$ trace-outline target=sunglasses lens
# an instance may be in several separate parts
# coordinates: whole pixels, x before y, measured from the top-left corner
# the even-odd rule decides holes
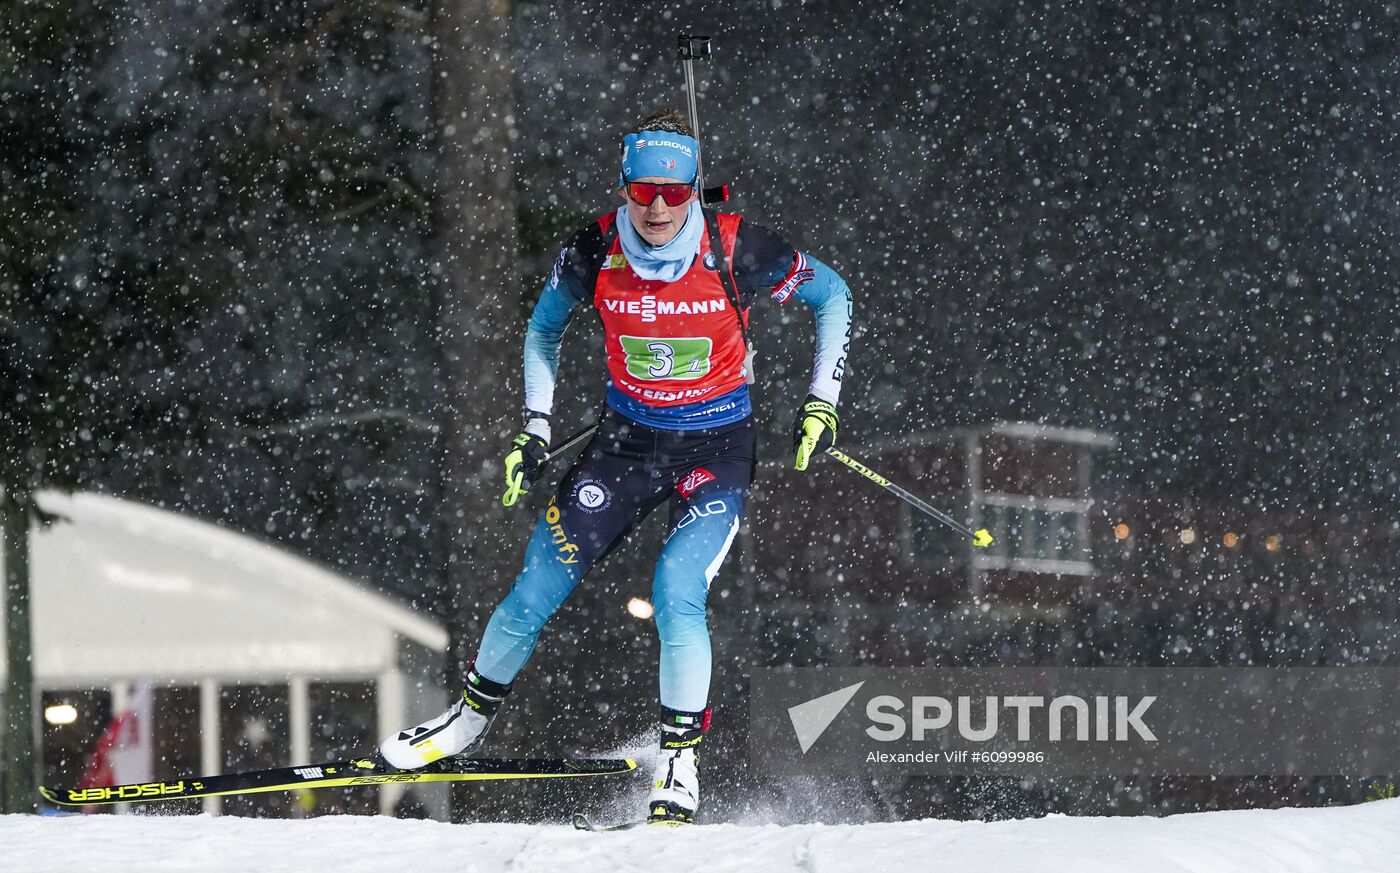
[[[629,196],[638,204],[648,206],[652,204],[659,194],[668,206],[676,207],[686,203],[690,196],[692,190],[690,185],[682,183],[668,184],[629,182],[627,188]]]
[[[663,200],[668,206],[675,207],[682,205],[688,200],[691,192],[690,186],[686,185],[677,184],[675,185],[667,185],[661,186]]]

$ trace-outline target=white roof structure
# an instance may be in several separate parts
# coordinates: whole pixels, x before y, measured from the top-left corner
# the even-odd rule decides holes
[[[46,689],[108,684],[115,681],[203,679],[280,682],[293,675],[324,679],[373,677],[397,669],[401,640],[407,639],[436,652],[446,651],[447,635],[439,624],[316,564],[245,536],[187,516],[107,496],[43,491],[36,496],[39,506],[65,520],[32,532],[31,571],[36,680]]]

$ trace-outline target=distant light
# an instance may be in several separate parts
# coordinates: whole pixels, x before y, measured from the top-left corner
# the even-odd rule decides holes
[[[1223,542],[1226,548],[1233,549],[1237,547],[1240,539],[1239,535],[1234,532],[1226,532],[1223,537]]]
[[[1283,540],[1281,534],[1272,534],[1265,540],[1265,546],[1268,551],[1273,552],[1280,550]]]
[[[1120,522],[1114,526],[1113,531],[1116,540],[1121,541],[1128,539],[1131,534],[1131,529],[1128,524]]]
[[[1181,543],[1187,545],[1193,544],[1197,538],[1197,532],[1192,528],[1187,528],[1180,531],[1179,538]]]
[[[44,711],[45,721],[51,725],[62,726],[74,723],[78,717],[76,706],[66,703],[47,706]]]
[[[654,610],[652,604],[646,600],[638,597],[632,597],[627,604],[627,610],[629,614],[638,619],[643,620],[649,619],[653,616]]]

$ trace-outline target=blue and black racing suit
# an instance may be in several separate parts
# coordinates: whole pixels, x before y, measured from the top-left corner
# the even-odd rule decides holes
[[[767,229],[733,216],[707,216],[714,232],[701,243],[686,274],[674,282],[645,281],[630,269],[609,215],[575,234],[563,249],[531,317],[525,341],[526,408],[539,413],[550,413],[563,333],[579,305],[590,301],[604,320],[611,378],[598,431],[565,476],[531,534],[519,578],[489,621],[474,666],[485,679],[507,686],[527,661],[542,628],[591,568],[617,546],[641,517],[668,501],[670,522],[653,583],[652,601],[660,643],[660,702],[664,709],[696,713],[706,708],[711,674],[711,652],[705,607],[709,588],[736,536],[755,469],[755,436],[741,339],[751,302],[762,291],[781,303],[796,298],[815,310],[818,337],[810,393],[836,404],[851,330],[851,291],[834,271]]]

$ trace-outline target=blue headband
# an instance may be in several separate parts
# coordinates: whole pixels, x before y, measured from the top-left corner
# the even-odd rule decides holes
[[[646,130],[640,133],[629,134],[624,138],[620,183],[647,177],[660,177],[688,181],[697,180],[699,142],[694,137],[663,131]]]

